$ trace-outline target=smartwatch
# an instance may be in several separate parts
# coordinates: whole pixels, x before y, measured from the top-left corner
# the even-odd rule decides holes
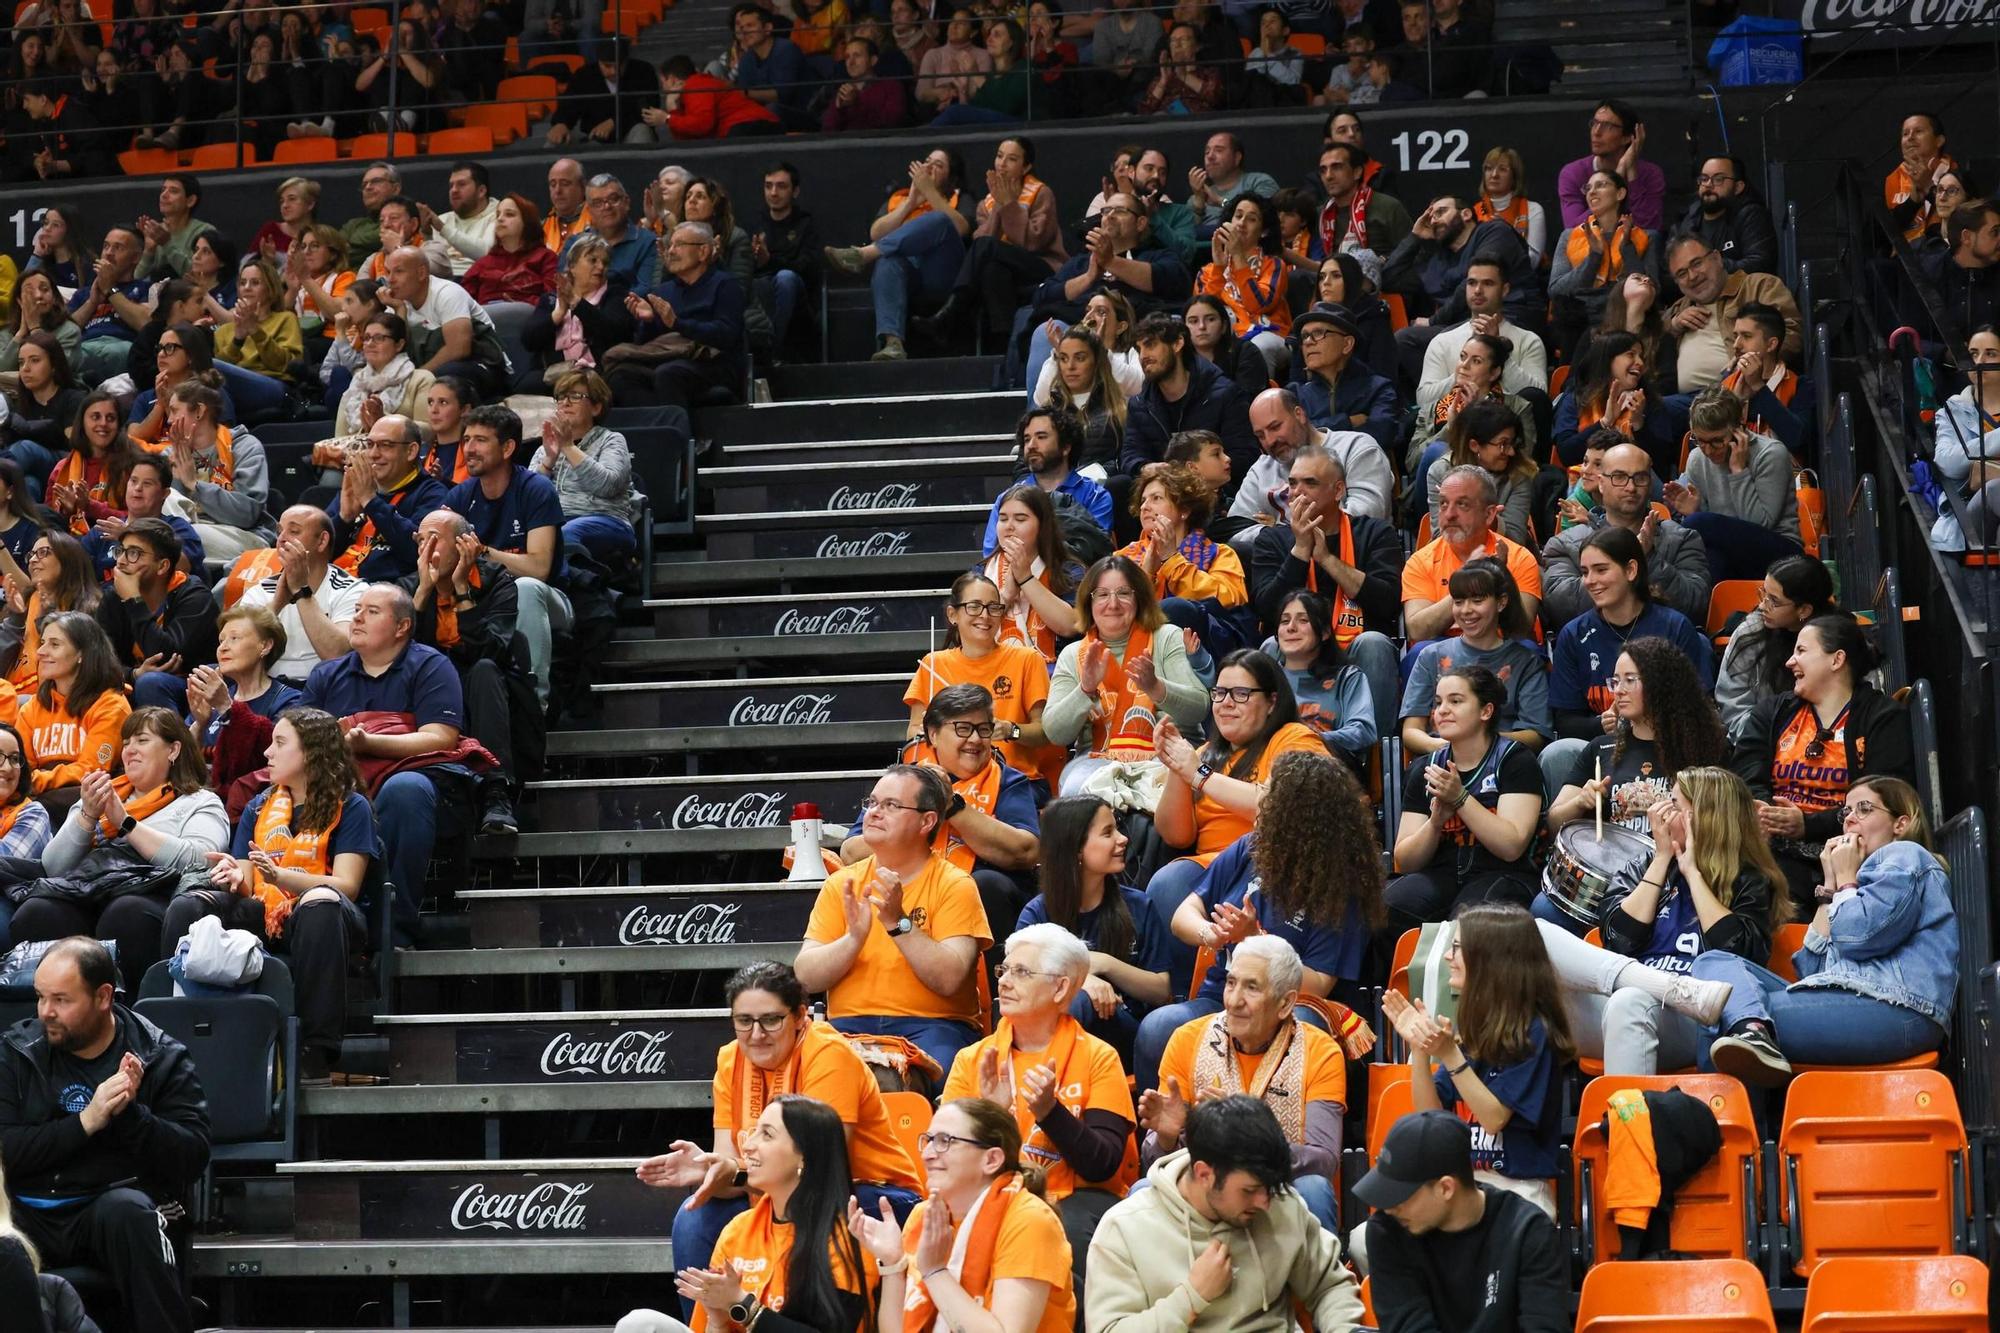
[[[1191,784],[1191,789],[1197,796],[1201,793],[1215,772],[1209,763],[1204,762],[1198,767],[1194,782]]]
[[[906,915],[900,918],[896,925],[886,928],[886,934],[893,938],[911,933],[914,929],[914,924],[911,918]]]
[[[948,820],[955,817],[967,808],[967,801],[963,794],[954,792],[948,805],[945,817]]]
[[[137,818],[128,813],[126,817],[119,826],[119,836],[127,836],[135,829],[138,823]]]

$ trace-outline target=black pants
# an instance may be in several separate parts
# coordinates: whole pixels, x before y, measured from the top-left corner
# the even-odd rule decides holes
[[[619,405],[674,405],[691,414],[713,388],[722,387],[736,391],[732,379],[739,362],[732,354],[703,360],[677,359],[651,367],[619,366],[609,380]]]
[[[969,242],[954,286],[955,290],[977,299],[988,329],[1004,340],[1012,330],[1016,311],[1039,285],[1047,280],[1052,271],[1041,256],[993,236],[980,236]]]
[[[1057,1209],[1063,1228],[1072,1248],[1072,1265],[1075,1289],[1081,1292],[1084,1288],[1087,1254],[1091,1239],[1107,1211],[1118,1202],[1118,1197],[1102,1189],[1080,1188],[1058,1202]]]
[[[167,907],[167,894],[128,894],[101,905],[88,905],[57,897],[35,897],[22,904],[12,917],[11,932],[15,942],[54,940],[81,935],[115,942],[121,984],[127,1004],[136,999],[140,982],[148,968],[163,956],[160,950],[160,925]]]
[[[1014,931],[1021,911],[1033,895],[1010,873],[981,865],[973,871],[973,876],[993,939],[989,960],[997,963],[1004,954],[1004,941]]]
[[[1386,886],[1385,895],[1391,946],[1400,933],[1426,924],[1449,920],[1458,909],[1471,903],[1512,902],[1526,907],[1539,887],[1529,871],[1472,873],[1460,878],[1452,864],[1434,862],[1430,867],[1397,876]],[[1440,856],[1449,856],[1450,848],[1440,850]]]
[[[218,916],[228,928],[249,930],[290,960],[303,1046],[335,1058],[340,1050],[344,1023],[345,987],[350,952],[360,949],[366,940],[366,920],[360,908],[347,900],[304,903],[295,908],[277,941],[266,940],[262,905],[258,900],[217,890],[198,890],[177,895],[167,907],[161,927],[162,955],[170,955],[195,922],[205,916]]]
[[[123,1301],[129,1327],[149,1333],[190,1333],[192,1322],[166,1221],[146,1194],[135,1188],[116,1188],[88,1202],[66,1208],[46,1209],[18,1206],[13,1209],[15,1226],[38,1249],[44,1268],[84,1265],[102,1268],[112,1276]],[[8,1328],[19,1312],[9,1311]]]
[[[461,672],[467,732],[493,754],[500,766],[502,779],[511,787],[517,780],[513,731],[514,724],[506,678],[498,664],[490,660],[479,660]]]
[[[506,372],[500,363],[491,363],[473,358],[444,363],[435,373],[440,377],[457,377],[467,380],[481,396],[482,401],[494,401],[505,395],[511,387],[508,383]]]

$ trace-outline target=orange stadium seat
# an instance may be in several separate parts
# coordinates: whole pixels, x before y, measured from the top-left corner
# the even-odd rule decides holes
[[[176,170],[180,163],[179,155],[175,150],[158,148],[138,149],[123,150],[117,155],[121,170],[126,175],[139,175],[160,174]]]
[[[1748,1092],[1737,1079],[1717,1074],[1682,1073],[1666,1075],[1623,1075],[1594,1078],[1584,1088],[1579,1109],[1573,1157],[1576,1171],[1576,1203],[1585,1240],[1587,1262],[1601,1263],[1614,1258],[1619,1250],[1619,1231],[1608,1221],[1603,1204],[1608,1147],[1602,1121],[1612,1093],[1628,1088],[1659,1092],[1674,1088],[1708,1103],[1722,1131],[1722,1146],[1716,1157],[1677,1192],[1672,1219],[1671,1248],[1703,1258],[1752,1259],[1757,1220],[1759,1137]]]
[[[349,22],[356,36],[372,35],[380,42],[385,41],[390,22],[390,11],[386,8],[369,6],[352,9],[350,13]]]
[[[465,155],[489,153],[494,150],[495,140],[492,131],[484,126],[470,126],[461,128],[440,130],[433,133],[426,139],[426,153],[430,155]]]
[[[503,79],[497,87],[497,102],[519,104],[530,121],[546,116],[553,109],[560,89],[557,80],[551,76],[542,74],[526,74]]]
[[[354,160],[371,160],[392,157],[412,157],[420,155],[421,151],[418,134],[400,130],[395,137],[395,152],[390,152],[390,136],[385,133],[360,135],[342,142],[344,157]]]
[[[482,104],[464,109],[463,120],[465,127],[481,126],[491,134],[494,145],[503,147],[527,136],[530,118],[524,108],[516,104]]]
[[[1575,1333],[1775,1333],[1775,1322],[1764,1279],[1754,1266],[1739,1259],[1680,1262],[1628,1262],[1599,1264],[1587,1272],[1580,1297]]]
[[[269,160],[271,165],[331,162],[339,160],[339,144],[333,138],[321,137],[317,138],[287,140],[276,144]]]
[[[1802,1333],[1985,1333],[1988,1327],[1989,1274],[1985,1265],[1970,1256],[1941,1257],[1851,1257],[1826,1259],[1814,1272],[1807,1289]]]
[[[195,171],[236,169],[239,165],[238,154],[240,146],[242,153],[241,166],[255,165],[254,148],[250,145],[239,145],[234,142],[204,145],[194,149],[190,155],[189,167]]]
[[[915,1164],[919,1182],[926,1181],[927,1175],[917,1137],[929,1127],[933,1114],[933,1108],[928,1098],[915,1091],[889,1091],[882,1094],[891,1130]]]
[[[1762,595],[1762,579],[1741,579],[1718,582],[1711,591],[1706,621],[1706,631],[1720,646],[1726,639],[1726,628],[1730,617],[1737,612],[1747,613],[1757,607]]]

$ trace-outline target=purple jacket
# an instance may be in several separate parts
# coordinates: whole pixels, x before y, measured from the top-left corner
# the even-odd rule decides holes
[[[1628,181],[1628,209],[1639,225],[1649,231],[1658,232],[1664,225],[1666,188],[1663,170],[1654,162],[1641,157],[1635,165],[1632,179]],[[1584,198],[1584,189],[1590,176],[1597,168],[1594,157],[1588,155],[1564,165],[1559,175],[1558,198],[1564,229],[1579,226],[1590,213]]]

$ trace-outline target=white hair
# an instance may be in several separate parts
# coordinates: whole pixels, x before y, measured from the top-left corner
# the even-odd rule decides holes
[[[1270,934],[1256,934],[1235,946],[1231,959],[1254,958],[1265,961],[1268,988],[1271,993],[1279,995],[1300,989],[1303,981],[1303,965],[1294,947],[1282,937]]]
[[[1011,955],[1017,947],[1032,947],[1039,952],[1040,970],[1068,977],[1080,986],[1089,973],[1090,962],[1088,946],[1070,931],[1055,923],[1041,922],[1016,930],[1006,939],[1005,950]]]
[[[655,179],[662,184],[671,182],[684,185],[693,179],[691,172],[683,166],[675,164],[671,164],[660,168]]]

